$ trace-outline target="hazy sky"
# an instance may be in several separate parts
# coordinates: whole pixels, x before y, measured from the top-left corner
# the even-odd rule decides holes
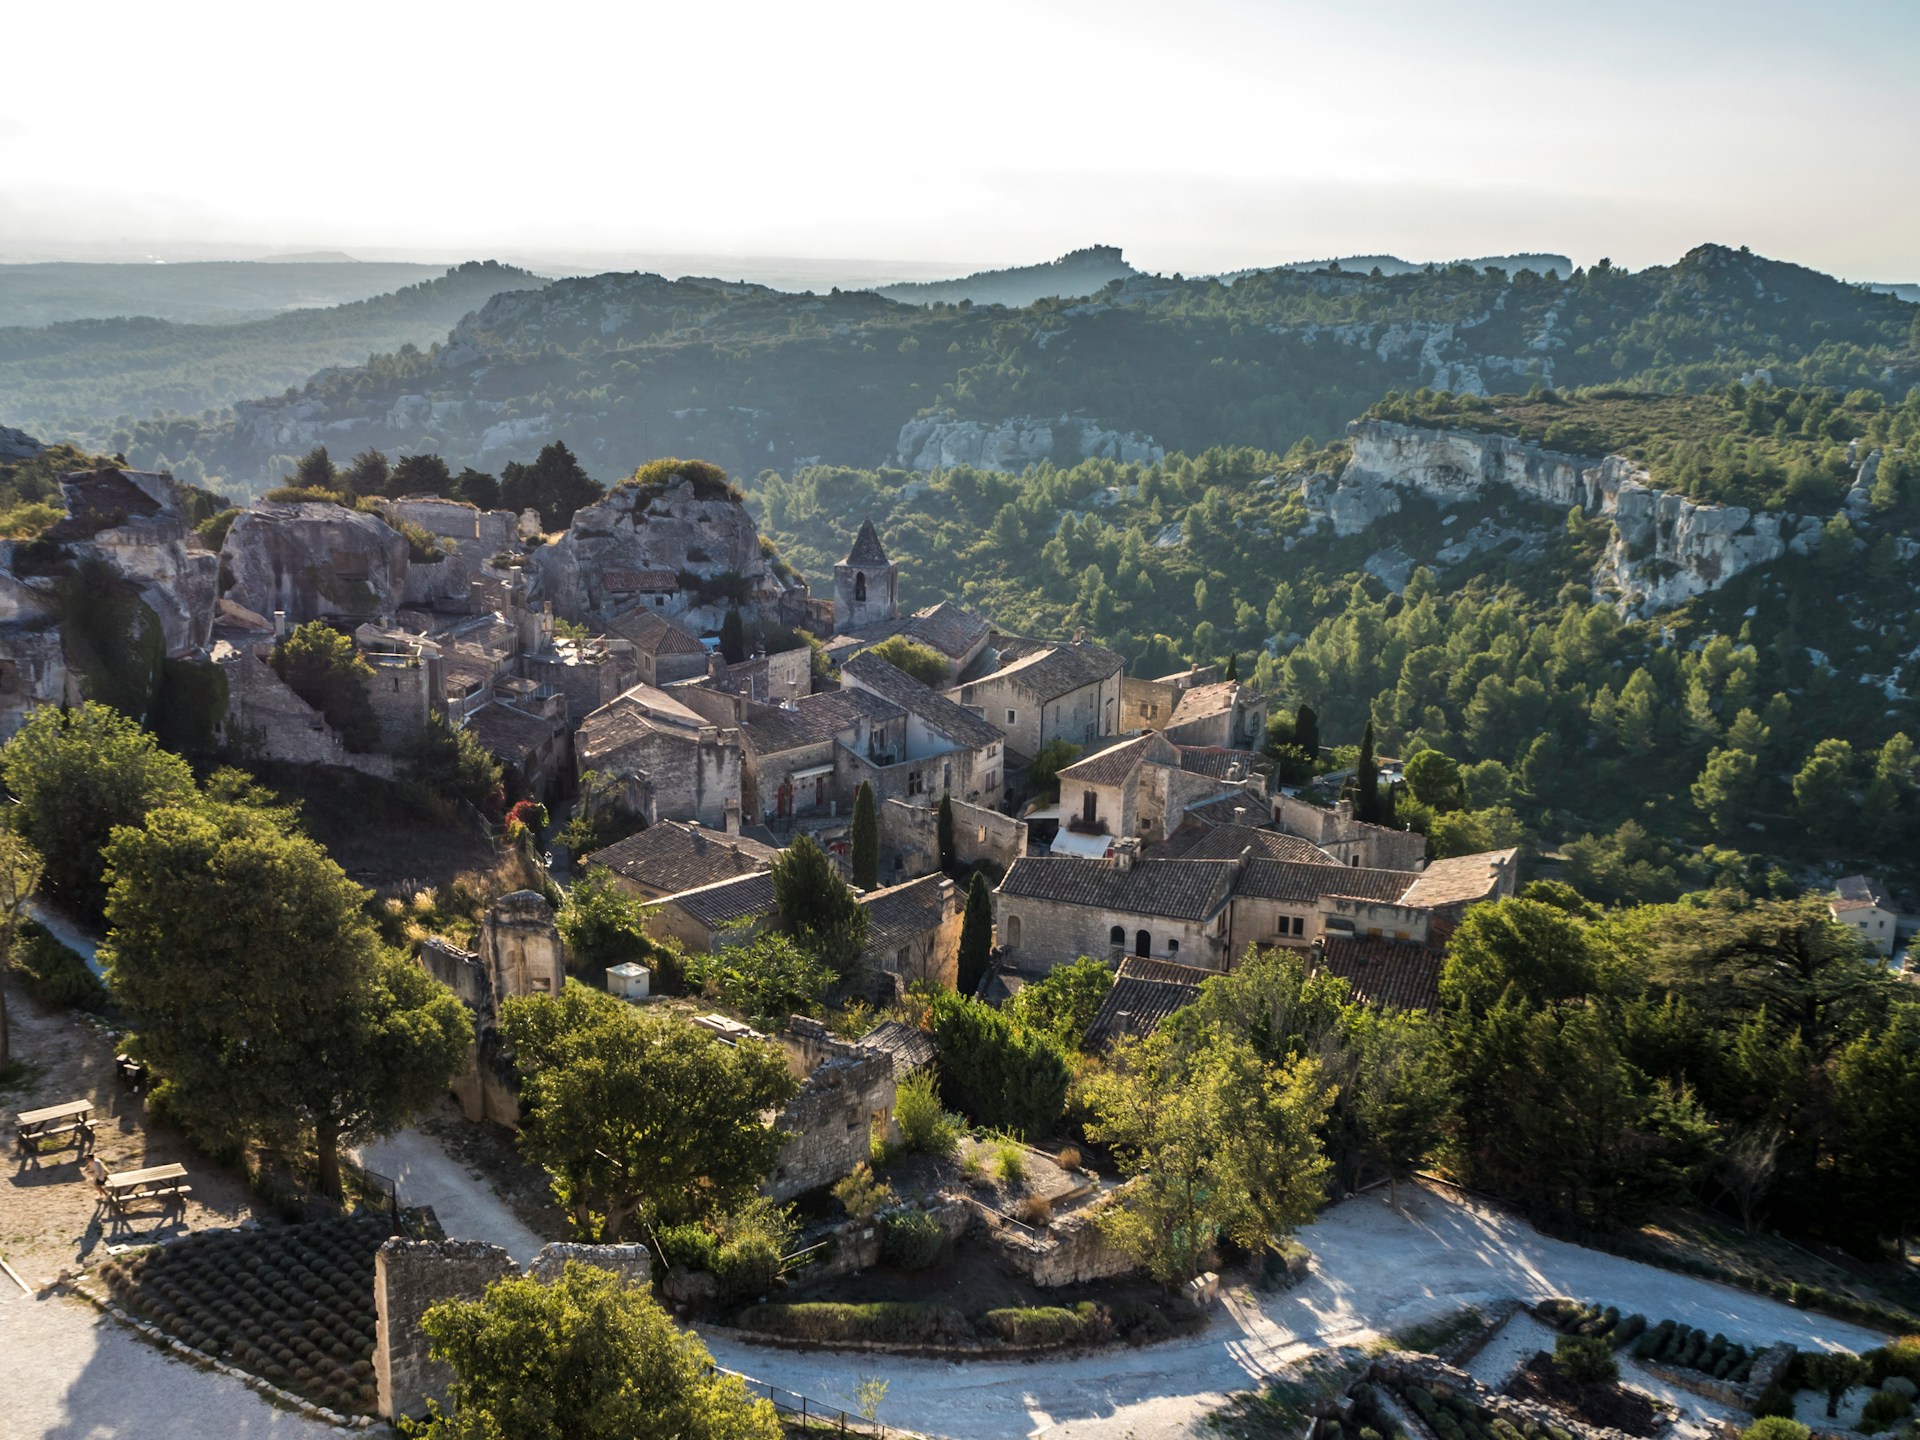
[[[6,15],[7,81],[0,89],[0,256],[41,255],[79,241],[122,247],[215,243],[443,258],[589,251],[1009,263],[1112,242],[1147,269],[1202,271],[1374,250],[1420,259],[1536,249],[1642,267],[1714,239],[1859,279],[1920,280],[1920,0],[1620,0],[1551,6],[1514,0],[1372,0],[1369,4],[1239,0],[916,3],[435,3],[345,0],[305,7],[203,0],[20,4]]]

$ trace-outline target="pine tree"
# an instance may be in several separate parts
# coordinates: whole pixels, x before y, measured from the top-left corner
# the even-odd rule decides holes
[[[969,888],[958,949],[957,989],[961,995],[971,996],[976,992],[985,976],[991,960],[993,916],[989,887],[983,872],[975,871]]]
[[[863,781],[857,789],[851,825],[851,870],[854,885],[865,892],[878,888],[878,834],[873,791],[870,782]]]
[[[1355,817],[1365,823],[1380,823],[1379,771],[1374,756],[1375,737],[1373,723],[1369,720],[1364,730],[1356,768],[1355,788],[1356,794]]]
[[[951,874],[957,869],[957,858],[952,805],[950,793],[944,791],[937,810],[937,844],[939,869],[944,873]]]
[[[730,664],[741,664],[746,657],[746,641],[743,620],[738,607],[730,608],[721,626],[719,646],[723,658]]]

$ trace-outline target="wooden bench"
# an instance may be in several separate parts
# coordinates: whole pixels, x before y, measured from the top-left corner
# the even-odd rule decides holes
[[[83,1149],[91,1144],[94,1136],[93,1103],[88,1100],[78,1100],[23,1113],[15,1117],[20,1150],[29,1155],[38,1155],[41,1141],[64,1135],[79,1136]]]
[[[173,1163],[109,1175],[103,1183],[103,1190],[108,1203],[116,1210],[124,1209],[130,1203],[150,1199],[166,1199],[171,1207],[184,1204],[184,1197],[191,1192],[191,1186],[187,1183],[188,1173],[182,1164]]]

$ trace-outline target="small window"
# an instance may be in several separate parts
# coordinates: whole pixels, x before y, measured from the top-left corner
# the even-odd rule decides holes
[[[864,602],[867,598],[867,589],[866,578],[863,573],[856,574],[854,590],[854,598],[856,602]]]
[[[1180,949],[1180,945],[1177,939],[1170,938],[1167,943],[1167,953],[1169,957],[1177,956]]]
[[[662,595],[657,595],[653,597],[656,608],[664,606],[665,597]]]
[[[1017,723],[1017,711],[1010,708],[1005,711],[1007,725],[1012,725]]]
[[[1021,919],[1017,916],[1009,916],[1007,922],[1007,932],[1006,943],[1011,948],[1017,948],[1021,940]]]
[[[1292,935],[1296,937],[1303,937],[1304,933],[1304,917],[1300,916],[1292,916],[1291,931]]]
[[[1124,927],[1116,925],[1110,929],[1109,938],[1110,945],[1119,946],[1125,946],[1125,932]]]

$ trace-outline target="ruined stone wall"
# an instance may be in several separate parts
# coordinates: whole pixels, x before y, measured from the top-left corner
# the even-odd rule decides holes
[[[1117,733],[1147,729],[1158,731],[1164,730],[1183,691],[1182,685],[1169,680],[1145,680],[1122,675]]]
[[[1365,868],[1416,871],[1425,867],[1426,838],[1422,834],[1366,824],[1352,819],[1350,803],[1345,801],[1330,809],[1278,792],[1270,798],[1273,820],[1282,831],[1304,838],[1328,851],[1336,860]]]
[[[1037,1236],[984,1209],[980,1213],[983,1232],[995,1245],[1010,1268],[1038,1286],[1051,1288],[1131,1274],[1140,1269],[1138,1261],[1109,1240],[1098,1224],[1098,1216],[1118,1199],[1119,1191],[1057,1219]]]
[[[883,1054],[859,1051],[830,1057],[815,1067],[798,1095],[783,1109],[775,1125],[793,1136],[778,1154],[772,1176],[763,1189],[774,1200],[788,1200],[841,1179],[870,1158],[870,1139],[876,1129],[884,1136],[890,1127],[895,1091],[891,1057]]]
[[[559,995],[565,984],[565,952],[546,899],[534,891],[516,891],[495,902],[483,916],[477,952],[496,1001],[533,994]]]
[[[445,698],[434,682],[439,672],[438,662],[417,658],[369,657],[373,673],[369,686],[371,707],[379,724],[381,748],[388,751],[397,751],[426,724],[434,709],[444,709]]]
[[[429,1342],[419,1323],[431,1306],[450,1300],[478,1301],[492,1283],[523,1273],[506,1250],[477,1241],[414,1241],[396,1238],[387,1240],[375,1256],[376,1335],[374,1352],[379,1414],[389,1419],[425,1414],[429,1400],[445,1400],[453,1372],[429,1357]],[[644,1246],[555,1244],[546,1245],[526,1268],[525,1275],[548,1285],[559,1278],[568,1262],[575,1261],[614,1273],[630,1287],[648,1288],[651,1280],[651,1256]]]
[[[963,864],[989,863],[1003,872],[1027,853],[1027,823],[992,809],[955,799],[953,803],[955,857]],[[889,800],[877,808],[882,864],[890,855],[898,859],[895,869],[901,879],[914,878],[938,870],[937,808]]]
[[[391,755],[351,753],[321,715],[285,684],[264,657],[270,647],[262,646],[255,649],[225,650],[218,659],[229,683],[228,708],[223,727],[226,743],[248,754],[271,760],[347,768],[390,781],[397,771]]]
[[[549,651],[523,656],[522,663],[525,678],[540,684],[551,685],[566,696],[569,722],[576,727],[591,713],[616,698],[635,683],[639,676],[630,654],[572,657]]]

